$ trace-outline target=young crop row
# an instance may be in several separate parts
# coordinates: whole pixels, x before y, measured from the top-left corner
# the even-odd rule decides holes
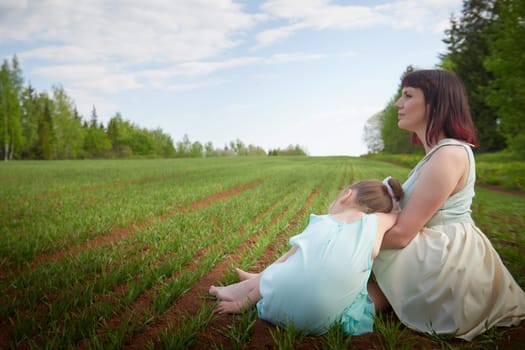
[[[49,180],[54,178],[53,169],[38,169],[39,163],[22,170],[17,182],[14,176],[8,177],[13,187],[3,189],[9,204],[2,207],[1,218],[6,224],[2,226],[1,245],[0,313],[5,341],[13,347],[23,344],[67,347],[83,342],[91,345],[90,339],[114,339],[116,333],[125,338],[141,324],[144,328],[157,315],[161,314],[201,276],[226,254],[245,240],[254,229],[268,224],[271,217],[301,201],[301,194],[309,190],[309,182],[320,178],[307,171],[310,167],[302,163],[296,165],[269,163],[254,167],[251,162],[233,162],[203,166],[203,162],[189,162],[183,166],[175,161],[170,173],[167,169],[170,165],[163,160],[155,172],[145,172],[142,167],[152,162],[138,162],[137,167],[141,171],[116,172],[109,163],[92,174],[95,181],[78,183],[76,164],[56,164],[55,175],[60,178],[60,184]],[[24,171],[42,172],[42,176],[28,176]],[[138,312],[144,321],[135,322]],[[144,309],[144,299],[151,305]],[[100,172],[109,174],[107,178],[101,177]],[[144,177],[131,176],[137,173]]]
[[[234,266],[258,272],[288,249],[287,241],[290,236],[299,233],[306,224],[310,213],[323,213],[337,192],[351,182],[366,178],[382,178],[390,174],[404,180],[408,170],[377,162],[352,158],[298,158],[162,160],[12,163],[0,169],[0,179],[10,185],[0,189],[0,196],[6,199],[0,207],[1,232],[0,243],[0,348],[154,348],[184,348],[189,346],[239,348],[256,346],[268,341],[267,326],[257,319],[253,310],[228,321],[212,313],[216,301],[206,296],[209,285],[235,282]],[[273,329],[272,342],[284,342],[290,334]],[[522,238],[501,234],[502,244],[523,243]],[[523,227],[523,220],[514,217],[506,221],[507,228]],[[485,209],[486,198],[477,205],[491,219],[499,210]],[[502,210],[510,204],[504,201],[498,208]],[[508,253],[505,258],[523,260]]]

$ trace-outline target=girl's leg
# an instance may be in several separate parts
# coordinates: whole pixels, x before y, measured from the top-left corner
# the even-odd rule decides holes
[[[379,287],[377,283],[373,281],[368,281],[367,287],[368,293],[370,297],[374,303],[374,305],[376,313],[378,313],[387,309],[391,306],[390,305],[386,297]]]
[[[209,289],[209,294],[213,295],[219,299],[224,301],[228,301],[241,300],[246,298],[251,290],[257,286],[258,287],[259,280],[258,275],[257,277],[246,280],[233,284],[226,286],[216,286],[212,285]]]
[[[235,269],[239,277],[240,281],[242,281],[250,279],[258,276],[261,273],[250,273],[238,268]]]
[[[240,280],[242,281],[256,277],[260,275],[260,273],[250,273],[242,270],[236,267],[236,271],[238,275]],[[294,246],[286,253],[274,262],[275,263],[280,263],[284,262],[292,255],[297,251],[297,247],[295,246]]]

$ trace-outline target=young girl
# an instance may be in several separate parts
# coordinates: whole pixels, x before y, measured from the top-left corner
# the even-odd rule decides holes
[[[219,313],[240,313],[242,309],[256,304],[260,318],[282,327],[291,322],[296,329],[312,335],[321,335],[337,322],[341,322],[346,333],[356,335],[373,331],[374,305],[367,292],[367,284],[370,274],[373,260],[379,251],[384,233],[395,223],[397,214],[391,213],[403,195],[400,183],[395,179],[389,177],[382,182],[377,180],[362,181],[348,187],[339,193],[331,205],[326,215],[311,215],[309,224],[301,234],[294,236],[290,239],[291,248],[286,254],[269,266],[261,274],[252,274],[237,270],[242,282],[223,287],[211,286],[208,292],[221,300],[216,310]]]

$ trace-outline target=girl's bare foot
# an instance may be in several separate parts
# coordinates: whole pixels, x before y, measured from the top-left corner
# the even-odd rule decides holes
[[[216,286],[212,285],[209,289],[209,293],[219,299],[225,301],[243,300],[247,297],[249,292],[258,285],[259,281],[258,277],[253,279],[250,279],[233,284],[226,286]]]
[[[212,285],[209,289],[209,294],[213,295],[214,296],[218,299],[225,301],[233,301],[235,298],[230,287],[229,289],[228,286],[223,287],[219,286],[216,286]]]
[[[247,280],[258,276],[260,274],[258,273],[250,273],[238,268],[235,269],[241,281]]]
[[[221,301],[217,307],[214,312],[220,314],[226,313],[231,314],[240,314],[242,310],[242,302],[238,301]]]

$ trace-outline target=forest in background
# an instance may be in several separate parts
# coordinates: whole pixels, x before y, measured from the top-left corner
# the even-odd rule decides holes
[[[5,59],[0,70],[0,136],[1,144],[0,155],[5,161],[15,159],[34,159],[49,160],[53,159],[120,158],[171,158],[176,157],[253,156],[267,155],[266,151],[258,146],[246,145],[239,139],[231,141],[222,148],[215,148],[211,142],[203,143],[196,141],[192,142],[186,134],[181,140],[176,142],[160,128],[151,130],[143,128],[124,118],[120,113],[116,113],[105,126],[100,120],[94,105],[88,119],[80,116],[73,101],[62,86],[53,86],[51,94],[36,91],[30,84],[25,86],[21,67],[15,54],[10,63]],[[290,145],[284,149],[269,150],[268,155],[304,155],[307,153],[298,145]]]
[[[257,145],[246,145],[239,139],[231,141],[222,148],[217,148],[210,142],[190,141],[188,134],[176,142],[160,128],[151,130],[141,127],[126,119],[119,113],[112,117],[106,125],[99,121],[95,106],[88,118],[79,115],[74,102],[61,85],[53,86],[51,92],[38,92],[29,84],[25,86],[21,67],[15,54],[11,61],[4,60],[0,70],[0,157],[5,160],[18,159],[74,159],[99,158],[164,157],[243,156],[307,155],[300,145],[290,145],[284,149],[265,150]],[[455,72],[464,82],[468,95],[472,115],[477,128],[480,145],[477,151],[481,153],[505,151],[517,159],[525,159],[525,39],[525,2],[518,0],[465,0],[459,17],[450,19],[450,29],[445,32],[444,42],[447,46],[447,51],[439,56],[440,60],[438,67]],[[364,128],[363,138],[370,153],[406,154],[421,151],[411,143],[411,134],[397,127],[397,111],[394,104],[400,95],[400,88],[383,110],[369,118]],[[419,68],[409,65],[401,75]]]
[[[480,146],[477,151],[481,153],[504,151],[511,153],[515,159],[525,160],[525,0],[469,0],[463,2],[462,14],[457,18],[451,17],[450,29],[446,31],[443,41],[447,46],[447,51],[441,55],[439,67],[454,72],[462,79],[467,92],[472,116],[477,129]],[[394,104],[401,94],[400,87],[385,108],[379,113],[369,118],[365,126],[364,137],[369,153],[385,152],[395,154],[415,153],[422,150],[415,146],[411,143],[411,134],[397,127],[397,111]],[[402,76],[418,67],[408,66]]]

